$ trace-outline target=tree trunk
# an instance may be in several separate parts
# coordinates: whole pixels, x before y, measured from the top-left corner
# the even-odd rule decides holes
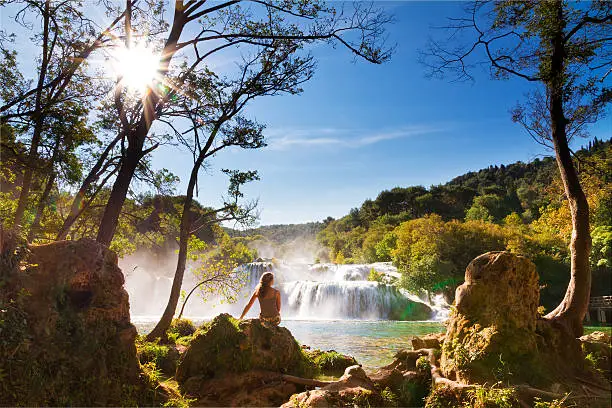
[[[130,132],[125,125],[123,130],[127,132],[128,145],[127,154],[123,161],[118,175],[116,179],[99,228],[97,240],[101,244],[109,245],[114,235],[120,212],[126,197],[130,183],[140,159],[146,154],[143,150],[145,140],[152,124],[157,117],[160,105],[164,101],[154,92],[148,92],[142,101],[142,114],[136,128]],[[162,75],[166,75],[170,61],[177,51],[176,46],[186,22],[185,19],[182,1],[178,1],[175,10],[173,24],[166,42],[162,51],[159,70]]]
[[[202,161],[198,161],[193,167],[183,205],[183,210],[181,220],[179,237],[179,248],[177,264],[170,295],[167,305],[160,320],[154,329],[147,336],[147,341],[152,341],[156,338],[160,337],[162,339],[166,337],[166,332],[170,326],[177,307],[186,266],[187,248],[191,225],[190,220],[190,212],[193,199],[193,193],[199,169],[201,165]]]
[[[115,181],[109,198],[105,208],[99,228],[97,238],[97,242],[109,246],[113,238],[121,211],[127,195],[131,181],[135,173],[137,167],[142,156],[142,149],[128,148]]]
[[[191,207],[193,200],[193,194],[197,180],[199,171],[223,121],[221,120],[216,125],[209,136],[206,144],[200,151],[192,169],[184,201],[180,227],[179,240],[179,251],[178,255],[177,266],[174,277],[169,300],[166,308],[160,320],[152,332],[147,335],[147,340],[152,341],[156,338],[166,338],[166,332],[170,326],[177,307],[183,280],[186,264],[188,240],[191,232],[190,213]]]
[[[186,304],[191,296],[198,288],[207,283],[211,281],[208,279],[198,283],[197,285],[192,288],[185,298],[177,318],[180,319],[182,318]]]
[[[565,81],[565,52],[563,36],[564,23],[563,6],[559,1],[557,8],[558,27],[552,41],[551,71],[550,80],[546,83],[550,96],[550,103],[549,107],[551,122],[552,136],[557,163],[570,209],[572,220],[572,234],[570,243],[571,265],[571,276],[564,298],[560,304],[545,317],[563,323],[576,338],[583,334],[583,321],[588,309],[588,304],[590,295],[591,279],[589,258],[591,246],[588,203],[575,169],[568,144],[566,129],[567,121],[564,115],[563,97]]]
[[[40,198],[38,205],[36,214],[28,235],[27,241],[31,243],[35,236],[38,231],[40,225],[40,221],[45,208],[52,188],[56,177],[55,171],[51,171],[44,190]]]
[[[13,226],[14,229],[21,229],[21,223],[27,206],[35,164],[38,158],[38,148],[40,144],[41,136],[44,122],[44,118],[41,111],[42,107],[42,101],[43,87],[50,58],[49,45],[50,0],[45,1],[45,7],[43,15],[43,49],[41,65],[37,84],[37,88],[35,100],[35,121],[32,139],[28,155],[28,158],[24,172],[17,208],[15,214]]]
[[[97,181],[100,176],[100,171],[113,148],[123,137],[123,133],[120,133],[105,149],[100,156],[95,164],[89,172],[87,176],[81,185],[72,202],[69,215],[67,217],[64,221],[55,239],[56,241],[65,240],[72,226],[83,211],[83,203],[87,191],[93,183]],[[94,197],[90,197],[91,200]]]

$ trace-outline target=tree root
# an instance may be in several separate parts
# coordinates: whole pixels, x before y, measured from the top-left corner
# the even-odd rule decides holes
[[[597,388],[601,390],[609,392],[612,391],[610,386],[609,385],[607,386],[601,385],[591,381],[590,381],[576,376],[573,378],[577,381],[587,385],[593,388]]]
[[[280,375],[280,377],[282,380],[296,384],[311,386],[320,387],[324,387],[328,385],[337,383],[337,381],[325,381],[305,378],[284,374]]]
[[[469,384],[463,384],[445,377],[438,365],[438,364],[434,349],[421,349],[414,351],[422,355],[427,355],[431,368],[432,381],[434,385],[442,385],[455,390],[465,390],[477,388],[479,385]],[[561,399],[565,396],[526,385],[517,385],[512,387],[516,390],[518,402],[524,407],[532,407],[534,398],[540,398],[548,400]]]

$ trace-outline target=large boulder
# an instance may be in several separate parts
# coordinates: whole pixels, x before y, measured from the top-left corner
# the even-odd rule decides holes
[[[299,391],[295,384],[282,381],[279,374],[269,371],[255,370],[238,373],[227,372],[210,379],[203,380],[193,376],[187,382],[188,394],[190,399],[194,399],[192,406],[202,406],[219,407],[223,406],[238,407],[256,407],[279,406],[290,398],[290,396]]]
[[[2,244],[2,267],[13,263],[11,272],[3,271],[0,299],[0,371],[3,375],[0,384],[0,405],[78,405],[83,406],[136,404],[138,389],[142,384],[134,340],[137,334],[136,329],[130,322],[128,295],[123,287],[124,277],[117,265],[117,256],[105,247],[91,240],[84,239],[30,247]]]
[[[465,275],[465,282],[456,289],[455,309],[448,322],[446,334],[442,349],[441,368],[446,377],[462,382],[485,382],[494,379],[523,374],[524,370],[530,371],[537,348],[538,337],[536,333],[537,311],[539,303],[539,289],[538,276],[534,264],[526,258],[506,252],[489,252],[476,258],[468,265]]]
[[[262,325],[259,319],[252,319],[239,322],[228,314],[221,314],[208,323],[199,328],[194,335],[189,347],[181,357],[176,374],[176,378],[179,383],[185,386],[190,378],[209,379],[229,372],[238,373],[256,369],[300,375],[315,368],[312,361],[303,353],[300,346],[287,329],[283,327],[267,327]]]
[[[197,406],[277,406],[288,400],[291,395],[298,391],[295,385],[281,381],[281,374],[308,376],[318,372],[317,364],[307,355],[285,327],[264,327],[258,319],[239,321],[226,314],[221,314],[197,330],[188,348],[181,356],[176,372],[176,379],[182,391],[195,400]]]
[[[317,349],[311,349],[306,346],[302,346],[303,352],[307,355],[322,374],[333,376],[339,376],[343,374],[346,368],[354,365],[358,365],[358,363],[354,357],[336,352],[335,350],[330,350],[324,351]]]
[[[445,337],[445,333],[432,333],[419,337],[416,336],[411,339],[411,343],[413,350],[426,349],[440,349]]]

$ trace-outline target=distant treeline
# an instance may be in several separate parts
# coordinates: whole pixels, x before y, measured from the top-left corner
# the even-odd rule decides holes
[[[260,236],[268,240],[277,244],[281,244],[301,238],[306,239],[315,239],[317,235],[325,226],[325,222],[307,222],[309,223],[297,224],[281,224],[261,226],[260,227],[243,230],[239,230],[230,228],[224,228],[230,237],[243,237]]]
[[[409,289],[447,293],[451,297],[457,284],[462,281],[464,270],[470,260],[481,253],[492,250],[508,250],[526,255],[535,262],[546,286],[543,292],[544,304],[553,304],[563,295],[569,276],[569,256],[568,245],[571,232],[571,219],[555,160],[548,157],[527,163],[519,162],[508,165],[493,166],[456,177],[448,183],[427,188],[422,186],[398,187],[383,191],[373,200],[369,199],[343,217],[336,220],[327,220],[325,228],[318,234],[318,241],[327,248],[329,259],[337,263],[392,261],[403,274],[401,285]],[[609,292],[612,261],[612,142],[595,139],[576,153],[575,164],[579,170],[581,181],[589,202],[593,242],[592,265],[594,276],[593,293]]]

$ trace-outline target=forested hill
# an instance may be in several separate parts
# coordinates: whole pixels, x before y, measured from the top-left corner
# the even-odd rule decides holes
[[[389,221],[403,221],[434,213],[446,220],[467,218],[500,221],[506,216],[516,211],[527,223],[538,218],[542,209],[550,200],[549,188],[558,177],[556,163],[552,156],[526,163],[518,162],[507,165],[492,165],[487,168],[461,175],[444,184],[426,188],[422,186],[399,187],[383,191],[373,200],[367,200],[358,208],[353,208],[348,215],[339,219],[346,221],[355,226],[367,226],[376,219],[383,216]],[[576,152],[577,158],[576,165],[586,175],[594,173],[599,176],[606,172],[609,178],[610,170],[602,166],[601,160],[610,159],[609,153],[612,140],[602,141],[596,139],[586,147]],[[599,162],[598,170],[596,164],[587,161],[594,158]],[[604,177],[604,182],[610,182]]]
[[[277,244],[281,244],[293,241],[299,238],[304,239],[309,239],[314,240],[318,232],[319,232],[324,228],[325,224],[322,222],[307,222],[309,223],[297,224],[282,224],[259,226],[261,227],[244,230],[238,230],[229,228],[225,228],[225,231],[232,237],[242,237],[247,236],[251,237],[256,236],[261,236],[266,239]]]
[[[457,177],[447,183],[426,188],[422,186],[398,187],[383,191],[373,200],[367,200],[358,208],[354,208],[344,217],[326,222],[326,226],[318,235],[318,242],[326,247],[329,259],[337,263],[392,261],[399,269],[403,277],[400,284],[411,290],[441,291],[451,294],[462,279],[466,265],[475,257],[490,250],[507,250],[526,255],[534,261],[547,288],[542,293],[544,304],[553,303],[563,294],[569,273],[568,245],[571,232],[571,218],[554,158],[545,158],[526,163],[519,162],[508,165],[493,166]],[[575,164],[579,170],[581,183],[589,202],[593,243],[592,262],[594,293],[609,292],[612,266],[612,142],[595,140],[576,153]]]

